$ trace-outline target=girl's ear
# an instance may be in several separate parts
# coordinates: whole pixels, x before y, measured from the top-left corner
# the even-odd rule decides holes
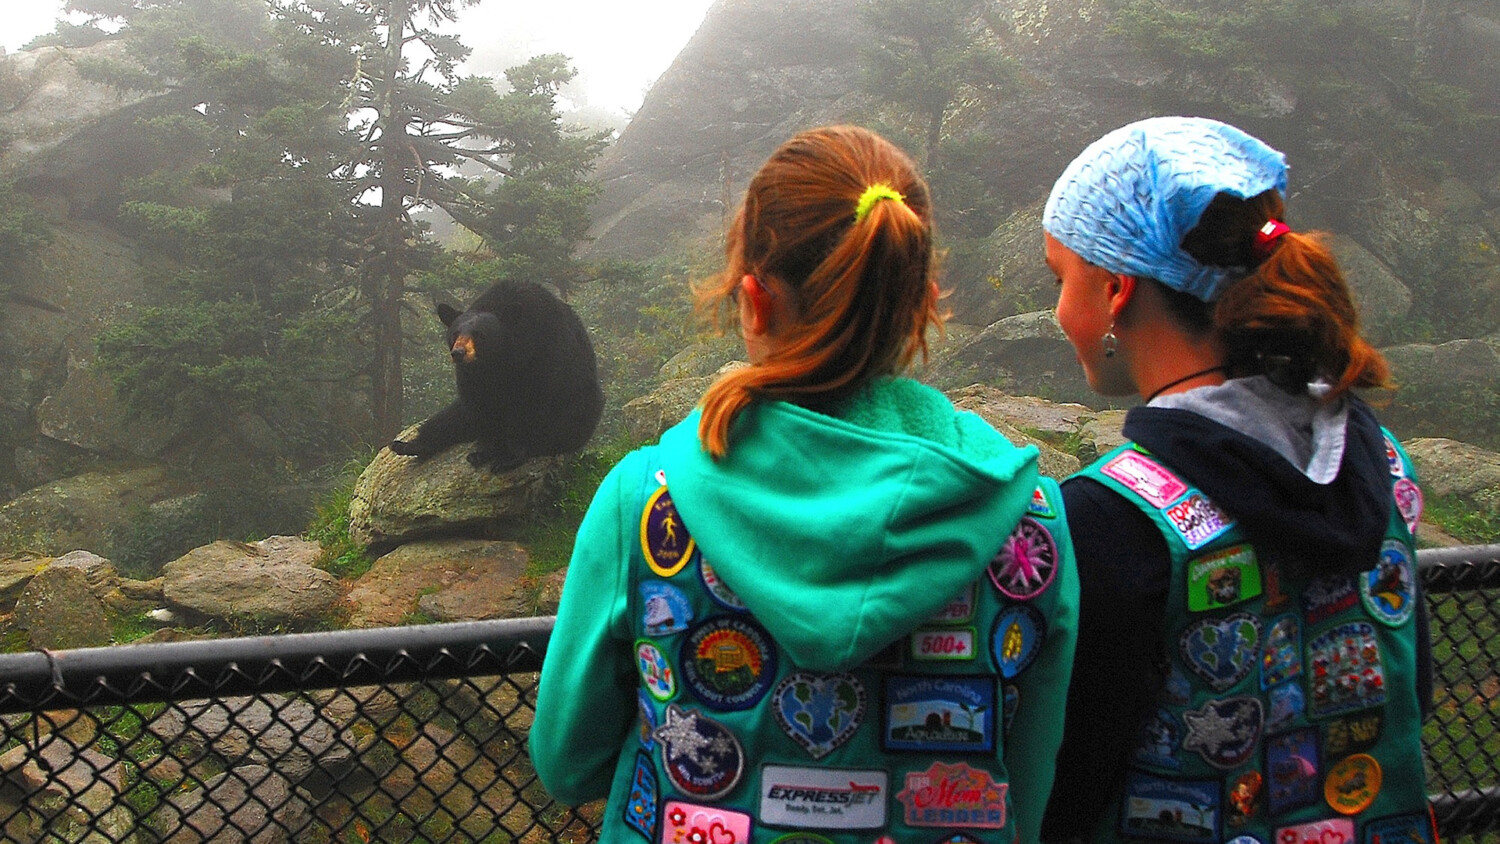
[[[1112,274],[1112,278],[1106,289],[1111,319],[1117,321],[1124,310],[1133,298],[1137,288],[1137,277],[1121,274]]]
[[[767,333],[773,328],[775,303],[774,293],[752,274],[747,274],[742,277],[740,284],[741,318],[746,330],[752,334],[758,335]]]

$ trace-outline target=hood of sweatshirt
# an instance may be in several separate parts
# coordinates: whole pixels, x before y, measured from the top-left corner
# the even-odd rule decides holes
[[[1290,395],[1263,378],[1245,378],[1166,397],[1128,412],[1123,434],[1156,455],[1236,519],[1255,537],[1258,549],[1287,560],[1315,560],[1320,571],[1366,571],[1378,557],[1392,512],[1392,482],[1383,433],[1369,406],[1354,396],[1331,403],[1320,401],[1316,388],[1306,395]]]
[[[942,394],[911,379],[879,379],[825,414],[780,401],[755,402],[739,415],[731,428],[729,454],[716,462],[699,446],[697,411],[660,438],[661,463],[675,506],[706,560],[797,663],[817,671],[843,670],[859,664],[924,622],[980,575],[1025,512],[1037,480],[1036,447],[1017,448],[976,415],[955,410]]]

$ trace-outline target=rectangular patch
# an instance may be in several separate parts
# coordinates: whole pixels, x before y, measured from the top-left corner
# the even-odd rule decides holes
[[[930,624],[948,625],[972,622],[975,612],[976,590],[977,582],[971,582],[963,591],[935,614],[930,620]]]
[[[1124,451],[1101,467],[1100,471],[1128,488],[1156,508],[1163,508],[1188,491],[1187,485],[1175,475],[1155,461],[1135,451]]]
[[[1279,844],[1333,844],[1337,842],[1352,844],[1356,841],[1354,821],[1349,818],[1335,818],[1277,828],[1274,839]]]
[[[1189,549],[1196,549],[1202,547],[1234,526],[1235,522],[1200,492],[1194,491],[1185,498],[1162,511]]]
[[[1187,594],[1189,611],[1199,612],[1227,607],[1260,596],[1262,588],[1260,570],[1254,550],[1249,544],[1238,544],[1189,561],[1187,569]]]
[[[964,763],[948,764],[936,762],[925,771],[913,771],[906,774],[904,788],[896,797],[905,807],[905,824],[914,827],[960,827],[1002,829],[1006,824],[1006,802],[1009,783],[995,782],[988,771],[972,768]]]
[[[971,628],[919,629],[910,635],[911,648],[910,655],[913,660],[922,661],[946,661],[969,660],[974,658],[975,629]]]
[[[694,830],[705,831],[714,830],[713,840],[722,844],[740,844],[751,841],[752,818],[747,814],[714,806],[708,806],[676,801],[670,801],[665,804],[662,814],[660,844],[677,844],[690,840]]]
[[[841,829],[877,829],[885,826],[889,776],[886,771],[764,765],[761,776],[759,817],[762,824],[802,828]]]
[[[995,746],[996,692],[994,678],[986,677],[893,675],[884,679],[882,747],[888,751],[939,752],[992,752]]]
[[[1206,780],[1174,780],[1132,770],[1127,775],[1124,807],[1120,817],[1120,830],[1122,834],[1159,840],[1194,842],[1219,840],[1221,798],[1219,782]]]

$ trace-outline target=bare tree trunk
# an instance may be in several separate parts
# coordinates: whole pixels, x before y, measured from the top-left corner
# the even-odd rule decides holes
[[[377,211],[376,240],[370,260],[373,272],[370,280],[372,319],[372,410],[378,442],[388,442],[399,433],[403,422],[402,345],[401,307],[405,288],[406,251],[405,203],[409,192],[404,175],[405,123],[394,102],[401,64],[404,38],[409,11],[408,0],[390,0],[379,101],[378,118],[377,165],[380,169],[381,194]]]

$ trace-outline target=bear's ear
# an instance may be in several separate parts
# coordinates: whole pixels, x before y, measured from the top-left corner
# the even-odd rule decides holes
[[[446,326],[450,327],[455,319],[459,316],[461,312],[447,303],[442,303],[437,306],[437,313],[442,323]]]

